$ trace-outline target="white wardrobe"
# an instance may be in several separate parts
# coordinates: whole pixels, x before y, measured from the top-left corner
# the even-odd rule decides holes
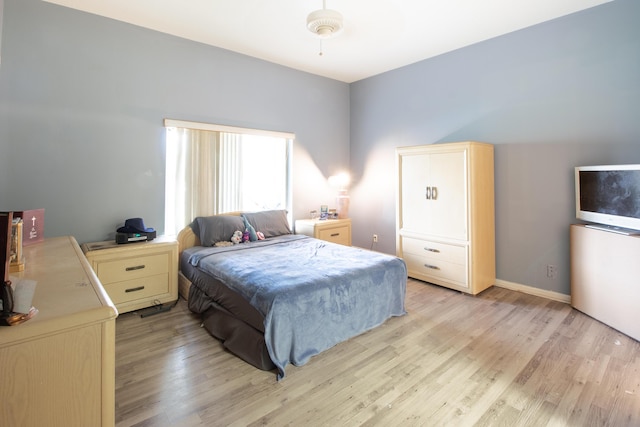
[[[396,221],[396,254],[406,261],[409,276],[424,281],[472,294],[476,294],[495,284],[494,153],[492,144],[473,142],[456,142],[396,148],[396,159],[398,178]]]

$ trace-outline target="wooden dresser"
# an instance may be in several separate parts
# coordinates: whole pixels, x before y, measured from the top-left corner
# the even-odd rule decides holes
[[[115,318],[119,314],[89,265],[74,237],[50,238],[24,248],[25,271],[12,274],[12,278],[38,281],[32,303],[39,313],[23,324],[0,327],[0,425],[12,426],[113,426],[115,410]]]
[[[296,234],[302,234],[319,239],[348,246],[351,246],[351,219],[337,219],[321,220],[317,219],[313,220],[309,219],[295,220],[295,230]]]
[[[161,236],[151,241],[122,244],[118,244],[113,241],[86,243],[82,245],[84,253],[110,297],[116,305],[118,311],[122,313],[178,300],[178,244],[174,237]]]

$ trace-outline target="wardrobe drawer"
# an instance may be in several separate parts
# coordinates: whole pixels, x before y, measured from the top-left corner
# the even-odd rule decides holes
[[[169,292],[169,285],[168,274],[161,274],[152,276],[103,285],[109,296],[116,305],[122,303],[155,296],[165,294]]]
[[[119,259],[97,263],[96,273],[103,285],[107,285],[111,283],[119,282],[167,273],[169,268],[169,262],[167,253]]]
[[[407,265],[409,276],[429,281],[429,278],[437,278],[452,282],[461,286],[467,286],[467,271],[466,264],[460,264],[452,263],[447,261],[434,259],[420,256],[409,253],[405,253],[403,257]]]
[[[402,240],[403,254],[410,254],[431,259],[465,266],[467,258],[466,253],[466,247],[412,238],[403,237]]]

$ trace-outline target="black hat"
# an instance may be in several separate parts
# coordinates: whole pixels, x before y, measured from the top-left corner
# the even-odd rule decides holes
[[[156,231],[152,228],[145,228],[144,222],[142,218],[130,218],[125,221],[125,225],[117,229],[117,232],[124,233],[150,233]]]

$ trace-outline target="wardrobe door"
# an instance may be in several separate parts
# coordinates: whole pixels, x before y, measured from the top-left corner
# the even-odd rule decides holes
[[[425,234],[431,228],[430,224],[432,216],[430,212],[432,205],[427,198],[427,190],[429,179],[429,161],[430,155],[426,154],[407,154],[400,157],[401,203],[401,228],[406,232]]]
[[[431,199],[427,202],[430,206],[429,212],[430,216],[428,234],[434,236],[457,240],[466,241],[467,237],[467,170],[466,163],[467,151],[463,150],[431,154],[429,184],[431,188]]]

